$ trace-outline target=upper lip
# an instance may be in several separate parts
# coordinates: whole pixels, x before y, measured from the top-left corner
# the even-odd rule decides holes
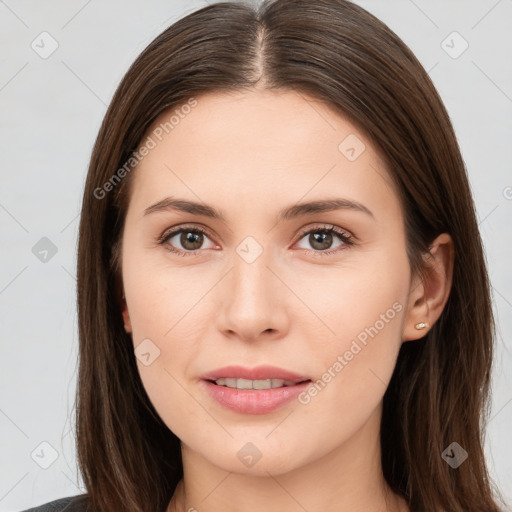
[[[221,378],[240,378],[250,380],[280,379],[297,383],[303,381],[310,380],[310,377],[286,370],[278,367],[265,365],[252,368],[248,368],[240,366],[236,366],[232,365],[216,369],[203,375],[201,379],[214,381]]]

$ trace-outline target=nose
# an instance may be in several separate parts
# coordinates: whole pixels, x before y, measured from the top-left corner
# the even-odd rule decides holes
[[[285,336],[289,326],[287,302],[291,293],[279,278],[278,274],[264,252],[252,262],[248,262],[236,253],[233,259],[233,266],[225,277],[221,286],[217,292],[223,296],[219,298],[220,309],[216,319],[217,327],[225,336],[249,342],[261,339],[275,339]]]

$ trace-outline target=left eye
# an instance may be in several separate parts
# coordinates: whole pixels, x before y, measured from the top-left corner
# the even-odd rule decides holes
[[[354,244],[351,236],[347,233],[344,232],[333,226],[323,226],[325,227],[311,229],[302,233],[300,241],[308,236],[307,240],[310,246],[314,248],[314,253],[321,256],[326,255],[342,250],[344,246],[349,246]],[[334,237],[337,237],[340,241],[337,247],[331,249]]]

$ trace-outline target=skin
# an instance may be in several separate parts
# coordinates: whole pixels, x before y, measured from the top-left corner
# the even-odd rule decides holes
[[[148,337],[161,353],[148,367],[136,360],[143,384],[160,417],[182,442],[184,475],[167,511],[276,512],[310,510],[337,511],[407,511],[406,503],[388,488],[381,472],[379,435],[382,401],[402,342],[416,342],[428,332],[414,328],[419,321],[433,325],[445,306],[451,284],[453,245],[448,234],[442,234],[433,242],[429,278],[423,281],[409,271],[402,208],[381,157],[362,132],[346,119],[313,98],[290,91],[272,92],[255,90],[238,93],[211,93],[198,97],[198,105],[137,165],[125,223],[122,246],[123,314],[126,330],[131,333],[135,348]],[[206,372],[232,363],[252,367],[267,363],[319,379],[365,328],[372,326],[394,303],[402,307],[307,405],[295,400],[267,415],[246,415],[225,409],[203,391],[199,377]],[[374,215],[347,209],[316,213],[276,223],[278,211],[297,202],[342,197],[364,204]],[[209,231],[196,255],[179,256],[156,241],[171,227],[184,225],[203,226]],[[170,195],[212,205],[225,213],[226,221],[169,210],[144,215],[144,209]],[[320,230],[324,224],[336,226],[355,237],[354,245],[346,245],[335,235],[324,247],[338,252],[323,256],[309,234],[301,235],[301,228]],[[351,133],[367,146],[355,161],[349,160],[337,147]],[[249,235],[263,247],[263,253],[250,264],[235,249]],[[261,460],[247,468],[236,455],[250,441],[261,451]],[[179,233],[165,243],[185,252],[194,249],[192,242],[182,246]],[[169,118],[169,111],[158,118],[148,132]]]

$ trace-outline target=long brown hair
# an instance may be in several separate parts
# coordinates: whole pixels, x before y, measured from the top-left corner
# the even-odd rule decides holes
[[[483,427],[488,413],[494,330],[488,276],[472,198],[464,164],[448,114],[429,77],[408,47],[383,23],[362,8],[345,0],[266,0],[258,8],[242,2],[220,2],[191,13],[170,26],[145,49],[128,70],[111,101],[93,149],[83,198],[78,250],[79,373],[76,401],[76,429],[78,461],[93,511],[164,512],[183,473],[179,440],[165,425],[150,402],[139,377],[131,338],[124,330],[120,304],[119,247],[138,147],[152,122],[165,110],[176,109],[211,91],[239,91],[252,88],[302,92],[322,101],[356,124],[382,154],[398,190],[405,218],[409,260],[413,271],[422,272],[422,257],[437,234],[448,232],[454,241],[455,259],[452,289],[442,316],[422,340],[402,344],[396,368],[384,398],[381,437],[383,475],[392,489],[406,499],[412,511],[499,511],[488,475],[483,450]],[[452,468],[440,454],[455,441],[470,455],[457,469]]]

